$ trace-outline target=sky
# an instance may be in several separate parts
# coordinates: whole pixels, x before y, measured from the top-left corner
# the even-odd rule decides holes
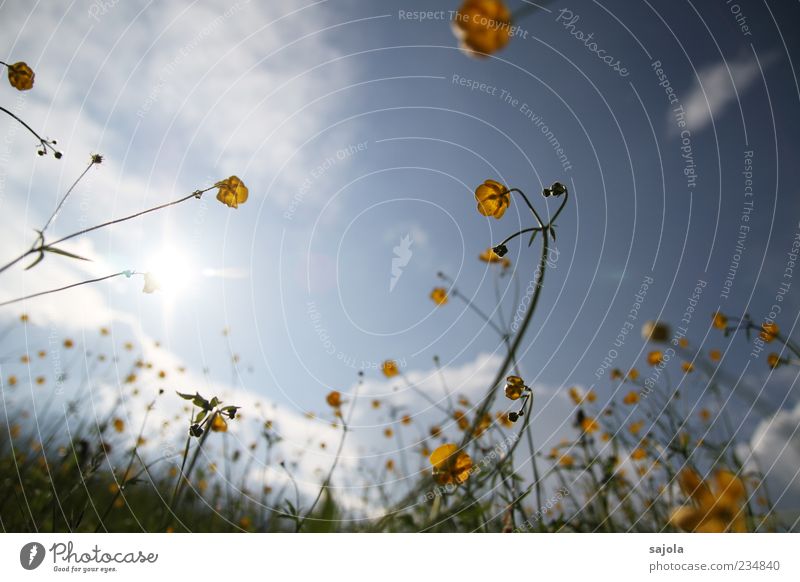
[[[797,2],[601,1],[545,4],[523,18],[507,49],[481,60],[460,51],[449,24],[456,2],[198,2],[95,2],[3,2],[0,59],[28,62],[37,73],[33,92],[3,91],[2,104],[57,141],[64,158],[36,157],[34,139],[7,117],[0,125],[0,259],[8,260],[26,248],[93,152],[105,156],[80,185],[52,227],[52,237],[175,199],[234,174],[248,185],[251,198],[236,211],[218,204],[212,194],[78,239],[65,248],[93,259],[87,264],[49,256],[36,270],[4,272],[0,300],[126,269],[163,271],[173,288],[142,295],[140,278],[114,280],[0,310],[0,325],[12,325],[24,310],[33,323],[24,337],[15,330],[2,347],[37,346],[52,335],[77,338],[85,353],[106,325],[117,343],[134,338],[151,358],[190,370],[174,388],[193,391],[195,382],[248,402],[264,401],[286,439],[287,457],[302,449],[312,459],[301,481],[312,488],[333,454],[310,440],[333,440],[328,420],[308,420],[306,412],[330,416],[323,399],[331,389],[388,403],[377,412],[358,406],[344,464],[388,457],[420,443],[381,439],[394,409],[412,414],[422,434],[436,413],[401,383],[383,380],[378,367],[387,357],[399,361],[406,377],[436,391],[435,355],[452,390],[479,399],[504,352],[497,335],[460,301],[438,308],[427,298],[441,270],[482,310],[512,318],[517,308],[514,285],[476,257],[482,250],[532,223],[517,199],[500,222],[476,213],[473,189],[488,177],[526,191],[545,214],[555,209],[537,194],[556,180],[570,187],[570,203],[558,221],[554,260],[519,362],[537,397],[533,430],[543,447],[571,434],[570,385],[596,390],[601,402],[621,394],[602,363],[613,351],[613,368],[641,367],[648,348],[637,335],[643,322],[657,318],[677,325],[691,307],[685,333],[696,350],[720,349],[735,394],[727,408],[769,472],[787,508],[800,505],[797,375],[790,367],[771,372],[743,335],[727,338],[709,327],[714,311],[768,318],[783,280],[791,283],[775,320],[790,337],[797,323],[799,284],[784,276],[799,225],[798,184],[798,38],[787,27],[800,16]],[[523,293],[535,270],[538,249],[511,245],[510,259]],[[634,305],[636,329],[620,347],[613,344]],[[704,403],[704,386],[687,375],[682,389]],[[424,21],[414,13],[434,10]]]

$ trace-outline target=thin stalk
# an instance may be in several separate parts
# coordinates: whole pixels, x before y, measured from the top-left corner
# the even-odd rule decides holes
[[[85,285],[103,281],[123,275],[128,275],[133,273],[130,271],[122,271],[113,274],[72,284],[58,288],[53,289],[32,294],[0,303],[0,307],[2,307],[37,297],[55,293]]]
[[[77,185],[88,172],[91,167],[95,164],[95,160],[93,157],[88,165],[73,183],[64,195],[40,231],[42,236],[51,223],[56,217],[62,207]]]
[[[3,111],[14,119],[24,127],[33,135],[39,140],[40,144],[44,149],[49,148],[53,151],[57,158],[61,158],[61,153],[54,148],[51,143],[43,138],[30,126],[24,121],[16,115],[4,107],[0,106],[0,111]]]

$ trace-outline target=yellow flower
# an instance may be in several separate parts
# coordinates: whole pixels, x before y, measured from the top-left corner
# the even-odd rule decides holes
[[[454,412],[453,416],[456,421],[458,426],[460,430],[465,430],[469,428],[469,421],[466,415],[463,411],[458,410]]]
[[[386,463],[386,469],[388,472],[392,472],[394,470],[394,466],[395,466],[394,462],[392,459],[388,459]]]
[[[502,184],[493,180],[487,180],[476,188],[475,195],[478,212],[484,216],[500,219],[504,214],[510,203],[510,195],[507,188]],[[499,256],[496,261],[491,262],[498,262],[502,259]]]
[[[501,49],[506,46],[512,36],[511,13],[502,0],[465,0],[460,9],[456,12],[453,22],[453,32],[459,40],[462,48],[469,56],[484,57]]]
[[[452,484],[450,483],[460,484],[464,482],[468,479],[473,466],[470,456],[465,452],[459,451],[457,444],[443,444],[432,452],[429,459],[433,467],[433,476],[436,482],[441,485]]]
[[[33,87],[35,76],[35,74],[31,68],[24,62],[18,62],[8,66],[8,76],[10,84],[17,89],[21,91],[29,90]]]
[[[590,403],[592,403],[596,401],[596,394],[593,390],[589,390],[585,396],[585,400]]]
[[[227,422],[225,420],[220,414],[215,414],[211,424],[211,430],[214,432],[227,432],[228,428]]]
[[[496,418],[497,422],[506,428],[512,428],[514,424],[509,418],[507,414],[500,412],[496,412]]]
[[[43,376],[38,376],[35,380],[36,384],[39,385],[44,385],[46,381],[45,377]]]
[[[113,426],[116,432],[120,433],[124,431],[125,424],[123,420],[119,418],[115,418],[113,422]]]
[[[329,406],[336,408],[340,407],[342,403],[341,396],[340,392],[334,390],[329,393],[326,397],[326,401]]]
[[[559,458],[559,464],[563,466],[568,468],[572,467],[574,463],[574,459],[571,455],[565,454]]]
[[[647,357],[647,361],[649,365],[654,366],[660,364],[663,360],[663,352],[656,350],[650,352]]]
[[[581,427],[585,433],[592,433],[596,432],[599,428],[599,424],[596,419],[589,417],[585,417],[581,422]]]
[[[386,428],[384,431],[384,436],[387,438],[391,438],[393,435],[393,429],[390,428]]]
[[[682,362],[681,366],[683,371],[688,374],[694,371],[694,365],[690,362],[684,361],[686,362]]]
[[[638,403],[640,399],[638,392],[634,391],[630,391],[624,396],[623,403],[627,405],[633,405]]]
[[[678,345],[682,348],[687,348],[689,344],[688,339],[686,338],[680,338],[678,342]]]
[[[373,409],[377,409],[380,408],[381,404],[382,403],[378,400],[373,400],[371,403],[371,405]]]
[[[509,376],[507,379],[507,383],[505,387],[505,396],[512,400],[516,400],[520,398],[526,387],[521,377],[517,376]]]
[[[615,368],[611,370],[610,374],[610,378],[613,380],[617,380],[622,379],[623,375],[620,369]]]
[[[768,354],[767,361],[769,367],[773,369],[778,367],[784,362],[777,353],[771,352],[773,353]]]
[[[70,349],[74,347],[74,343],[73,340],[69,339],[65,339],[63,343],[64,348],[69,349]]]
[[[412,419],[410,415],[406,414],[401,419],[401,423],[404,425],[410,425],[412,421]]]
[[[704,408],[699,411],[699,415],[702,421],[704,422],[708,422],[711,416],[711,414],[709,410]]]
[[[634,368],[633,368],[628,371],[627,375],[627,379],[634,381],[639,378],[639,371]]]
[[[713,315],[712,324],[714,328],[720,329],[724,329],[727,327],[728,321],[727,317],[718,311]]]
[[[575,405],[580,405],[583,400],[583,398],[579,390],[575,387],[571,387],[568,391],[568,395]]]
[[[643,326],[641,332],[643,339],[655,342],[666,342],[671,334],[669,326],[665,323],[658,321],[651,321],[646,322]]]
[[[481,261],[488,263],[500,263],[504,265],[507,259],[501,258],[495,253],[491,247],[481,253],[478,257]]]
[[[632,451],[630,456],[634,460],[641,460],[645,459],[647,455],[645,450],[640,447],[637,447]]]
[[[238,209],[238,205],[247,201],[249,192],[248,189],[240,179],[236,176],[232,176],[227,179],[216,183],[215,186],[218,187],[217,200],[229,207]]]
[[[712,484],[702,480],[696,472],[687,468],[680,475],[678,480],[682,490],[688,498],[689,504],[675,510],[670,517],[670,522],[675,526],[685,531],[707,533],[746,532],[745,511],[744,505],[747,495],[744,483],[734,474],[725,470],[716,471]]]
[[[429,297],[439,306],[445,305],[448,301],[448,297],[446,289],[441,287],[438,287],[433,289]]]
[[[765,343],[769,343],[773,341],[778,335],[780,330],[778,326],[773,322],[764,322],[761,327],[762,331],[760,332],[759,336]]]
[[[8,377],[8,385],[12,387],[17,385],[18,381],[17,377],[14,375],[12,375]]]
[[[713,349],[709,351],[709,356],[710,360],[715,361],[719,361],[721,358],[721,354],[720,350],[716,349]]]
[[[477,424],[474,434],[476,438],[480,438],[490,426],[492,422],[491,416],[487,413],[482,416]]]
[[[432,426],[429,431],[431,436],[431,437],[435,438],[441,435],[442,429],[438,426]]]
[[[394,377],[399,374],[399,370],[397,365],[395,361],[391,360],[385,360],[382,365],[382,371],[384,375],[388,378]]]
[[[635,422],[630,425],[629,426],[629,432],[634,435],[638,435],[641,431],[644,426],[644,421],[640,420]]]

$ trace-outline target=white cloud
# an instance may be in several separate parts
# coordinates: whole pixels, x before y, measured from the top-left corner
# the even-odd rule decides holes
[[[772,502],[780,509],[798,512],[800,508],[800,403],[792,409],[779,411],[771,418],[763,420],[758,426],[751,437],[750,445],[759,467],[765,474]]]
[[[729,107],[733,106],[738,99],[759,81],[761,74],[756,58],[749,53],[737,60],[719,62],[701,69],[698,74],[699,78],[685,100],[686,119],[688,128],[694,132],[698,132],[710,124],[713,119],[717,120],[724,115]],[[777,57],[773,54],[759,57],[763,68],[774,62]],[[674,127],[673,119],[670,119],[670,127]]]

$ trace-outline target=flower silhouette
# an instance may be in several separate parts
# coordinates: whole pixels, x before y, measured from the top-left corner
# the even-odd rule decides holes
[[[9,81],[12,86],[21,91],[29,90],[33,87],[35,76],[35,74],[31,68],[24,62],[18,62],[13,64],[7,65]]]

